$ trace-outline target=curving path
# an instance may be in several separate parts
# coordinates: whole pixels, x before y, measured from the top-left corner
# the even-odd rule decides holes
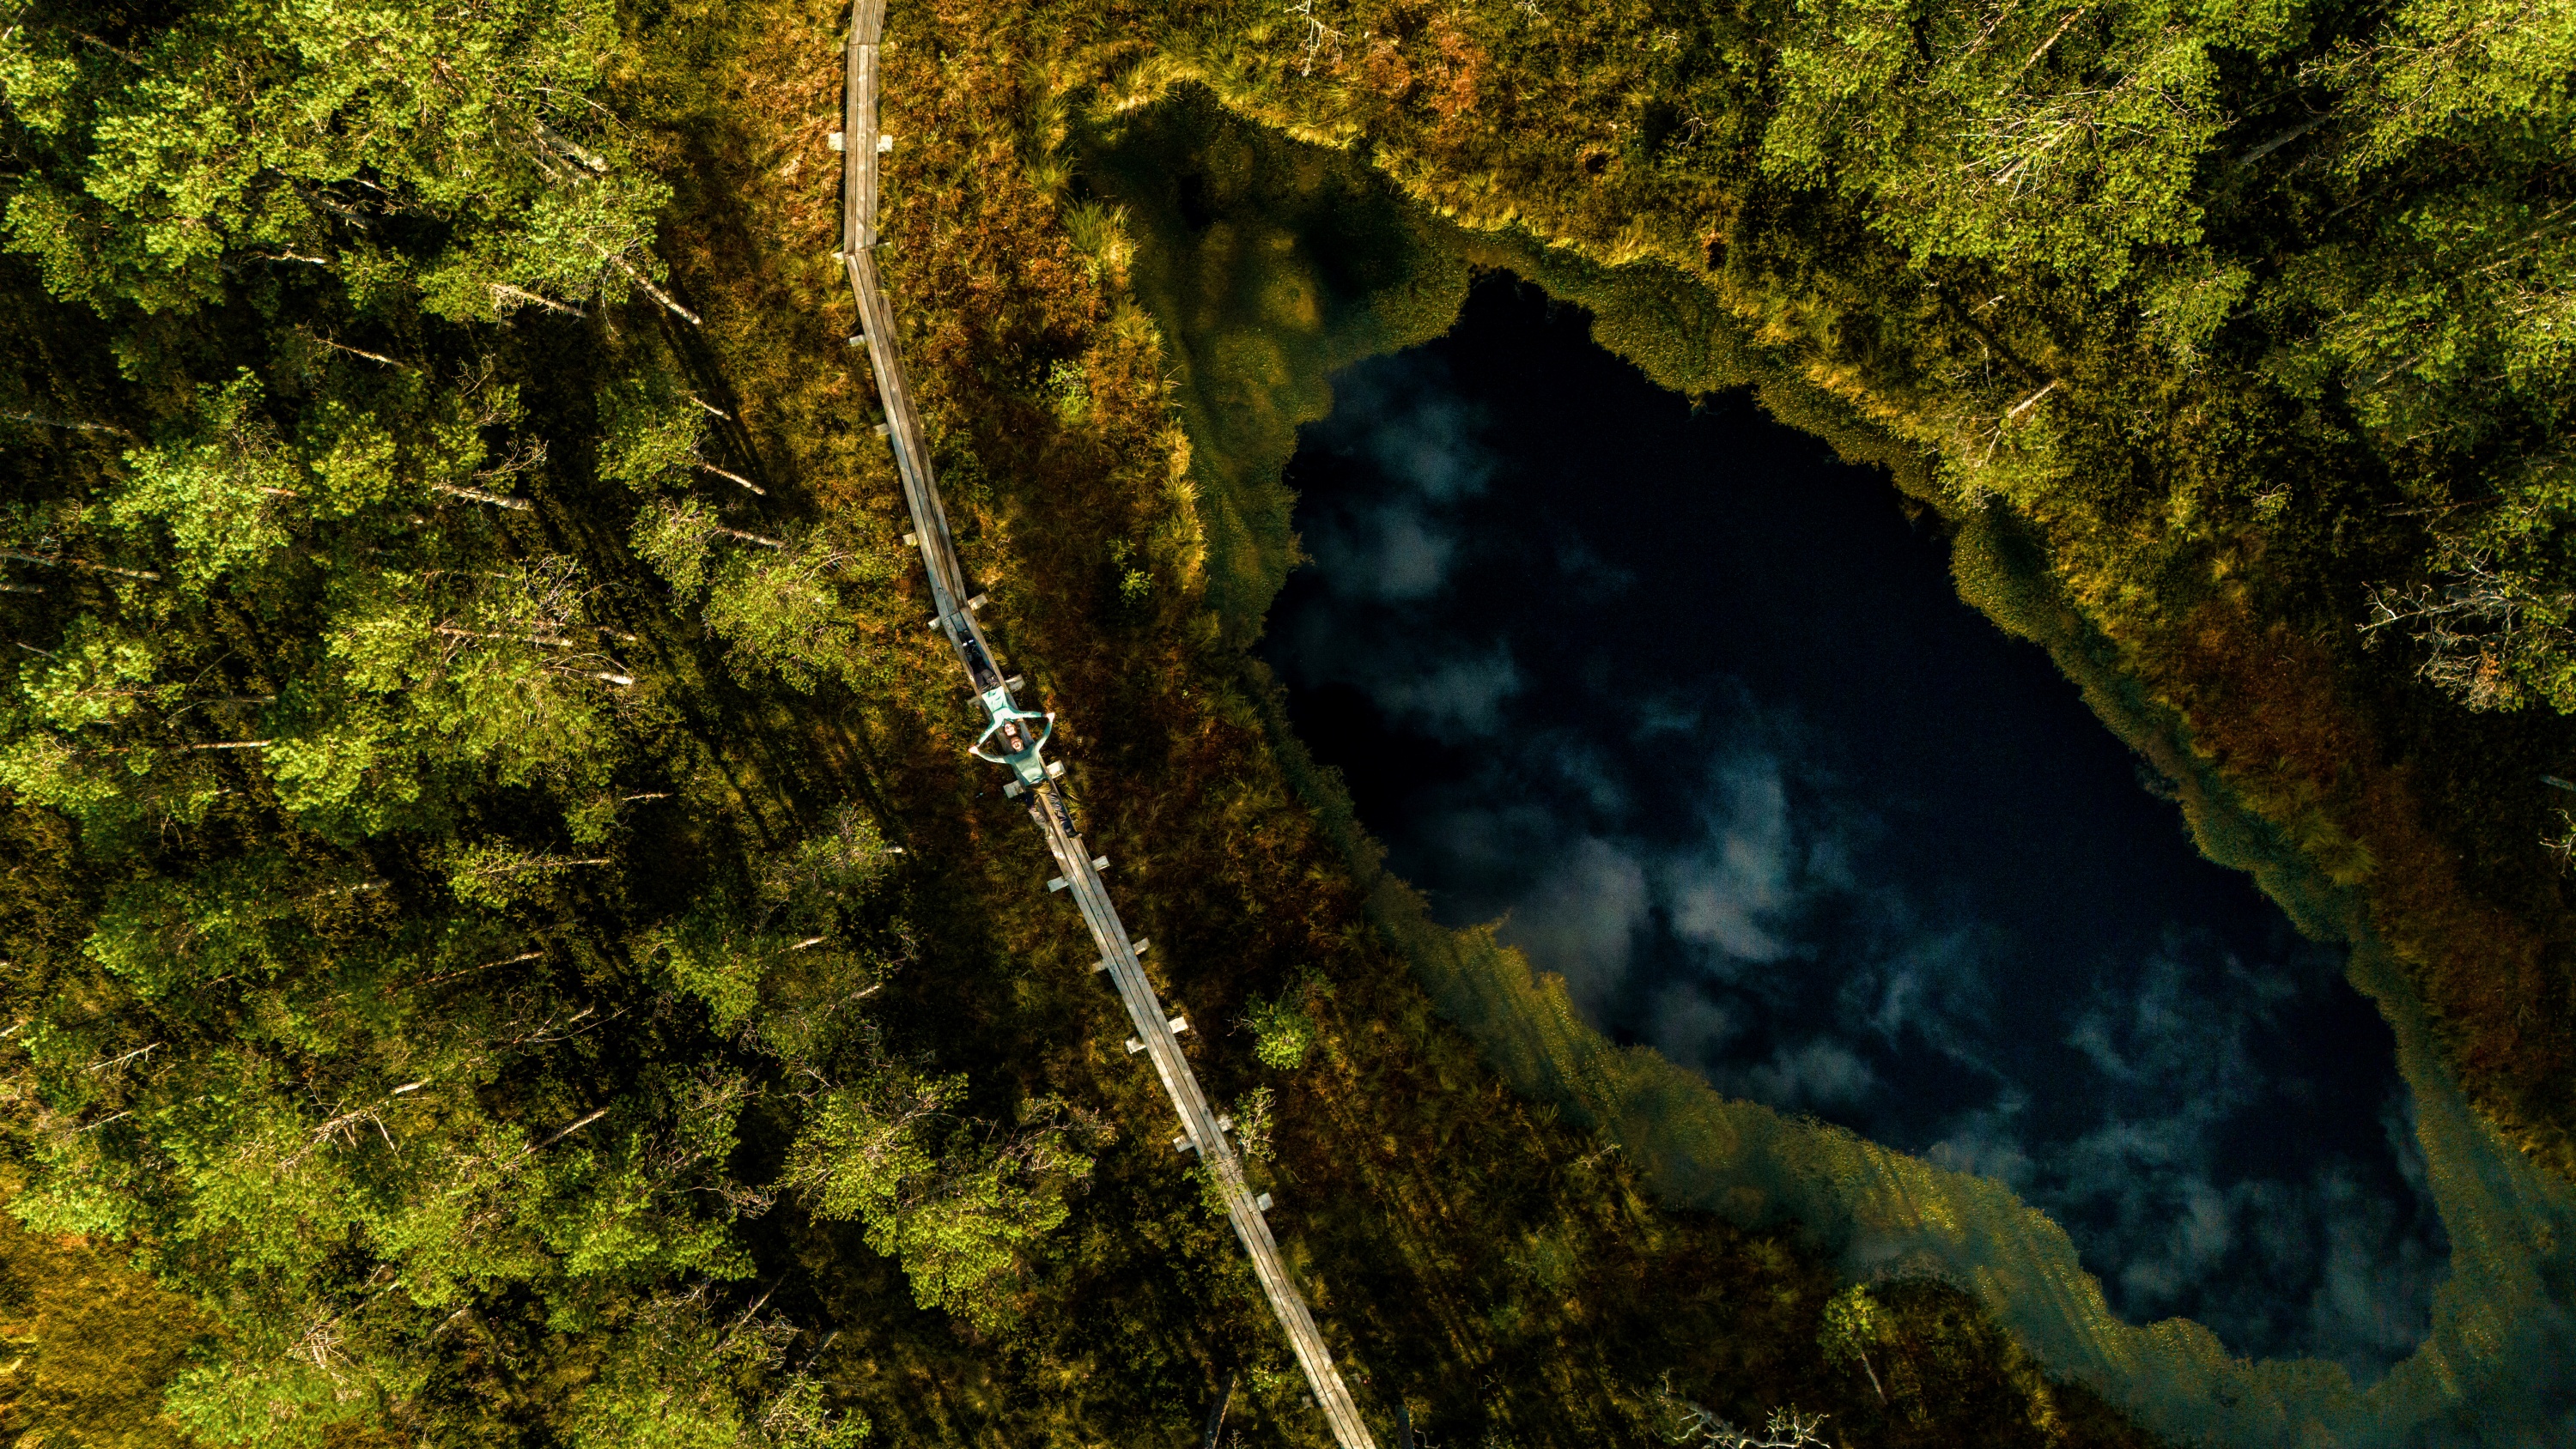
[[[1073,829],[1070,810],[1052,781],[1062,767],[1056,764],[1029,794],[1032,814],[1061,873],[1049,888],[1067,890],[1088,925],[1135,1031],[1128,1050],[1149,1057],[1182,1122],[1175,1149],[1196,1151],[1213,1175],[1231,1222],[1341,1449],[1376,1449],[1307,1305],[1290,1276],[1266,1221],[1244,1178],[1241,1161],[1178,1043],[1183,1020],[1167,1016],[1137,958],[1144,944],[1130,939],[1099,876],[1106,858],[1095,859]],[[974,612],[983,599],[970,593],[929,465],[929,454],[897,348],[895,320],[874,262],[879,171],[879,55],[885,0],[856,0],[845,62],[843,262],[857,302],[869,355],[886,413],[888,433],[938,613],[931,625],[953,646],[977,695],[1011,709],[1019,680],[1002,678]],[[1005,741],[1018,745],[1017,725],[1005,724]]]

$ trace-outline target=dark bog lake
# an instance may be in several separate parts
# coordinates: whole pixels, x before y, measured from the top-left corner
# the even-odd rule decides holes
[[[1883,1143],[2003,1180],[2063,1224],[2126,1318],[2196,1317],[2241,1355],[2320,1354],[2370,1379],[2423,1338],[2447,1249],[2427,1198],[2387,1026],[2343,978],[2341,952],[2302,940],[2247,878],[2202,859],[2152,773],[2094,718],[2040,648],[2008,637],[1956,598],[1939,533],[1906,517],[1895,488],[1730,394],[1693,406],[1590,342],[1588,318],[1505,276],[1479,282],[1452,334],[1337,376],[1335,413],[1305,430],[1289,473],[1307,553],[1275,607],[1262,651],[1286,684],[1298,734],[1348,781],[1362,819],[1451,926],[1507,918],[1504,938],[1565,977],[1591,1021],[1622,1041],[1650,1043],[1728,1092],[1845,1125]]]

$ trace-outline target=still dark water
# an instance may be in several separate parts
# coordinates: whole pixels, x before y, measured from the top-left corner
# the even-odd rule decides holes
[[[2007,637],[1956,598],[1941,538],[1904,518],[1895,489],[1731,395],[1695,407],[1592,344],[1585,315],[1503,276],[1480,282],[1451,335],[1340,375],[1333,416],[1306,429],[1289,474],[1309,555],[1276,605],[1263,652],[1286,683],[1299,735],[1347,778],[1363,820],[1449,925],[1508,918],[1504,937],[1568,980],[1591,1020],[1621,1040],[1648,1042],[1723,1088],[2008,1183],[2063,1224],[2126,1318],[2197,1317],[2240,1355],[2322,1354],[2370,1379],[2422,1339],[2446,1247],[2426,1197],[2387,1026],[2342,977],[2341,953],[2302,940],[2248,879],[2199,857],[2169,802],[2037,647]]]

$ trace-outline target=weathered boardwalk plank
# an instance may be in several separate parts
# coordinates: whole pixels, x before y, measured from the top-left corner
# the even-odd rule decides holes
[[[884,0],[858,0],[853,9],[850,41],[845,50],[844,183],[842,241],[845,251],[873,247],[879,160],[877,142],[879,45],[883,22]]]
[[[1341,1449],[1375,1449],[1375,1444],[1333,1362],[1332,1355],[1245,1180],[1241,1162],[1195,1076],[1086,848],[1051,784],[1031,791],[1031,812],[1108,969],[1132,1025],[1181,1119],[1187,1141],[1210,1172],[1254,1271]],[[894,318],[870,252],[877,242],[879,47],[885,0],[857,0],[845,71],[843,260],[859,311],[903,486],[942,628],[974,679],[973,659],[994,657],[971,611],[961,606],[970,595],[930,466],[927,445],[903,369]]]

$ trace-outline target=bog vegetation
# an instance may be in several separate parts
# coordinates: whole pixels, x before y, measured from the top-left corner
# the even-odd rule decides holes
[[[66,0],[0,16],[0,469],[0,771],[11,1218],[0,1259],[11,1425],[60,1442],[746,1444],[1189,1440],[1224,1376],[1241,1373],[1256,1437],[1320,1435],[1225,1231],[1179,1165],[1017,812],[962,760],[968,722],[927,639],[836,271],[838,13],[822,3],[391,0],[144,5]],[[2025,519],[2100,625],[2319,856],[2372,872],[2487,1105],[2546,1152],[2563,1150],[2568,1020],[2539,805],[2507,786],[2576,708],[2567,569],[2566,17],[2489,7],[1358,5],[1073,8],[954,0],[894,10],[888,266],[966,553],[1016,665],[1062,700],[1081,793],[1172,996],[1210,1024],[1202,1072],[1267,1144],[1287,1246],[1374,1419],[1494,1445],[1698,1436],[1794,1407],[1857,1443],[2136,1443],[2085,1390],[2052,1381],[1951,1289],[1904,1280],[1851,1299],[1801,1241],[1657,1209],[1605,1144],[1504,1093],[1360,922],[1361,883],[1284,781],[1235,659],[1288,557],[1273,459],[1300,399],[1226,426],[1204,390],[1261,387],[1260,359],[1193,359],[1180,396],[1089,138],[1184,75],[1267,117],[1360,143],[1405,185],[1460,214],[1699,274],[1768,348],[1939,497]]]

